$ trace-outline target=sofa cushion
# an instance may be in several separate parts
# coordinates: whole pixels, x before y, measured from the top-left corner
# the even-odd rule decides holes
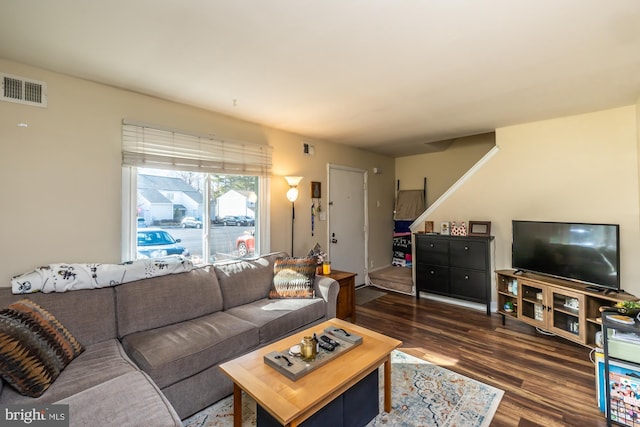
[[[128,357],[117,339],[113,339],[95,344],[86,347],[84,352],[72,361],[61,373],[57,379],[42,396],[35,398],[28,397],[21,395],[10,387],[5,387],[0,398],[0,404],[18,404],[26,402],[33,403],[50,403],[68,397],[81,391],[116,377],[138,369]]]
[[[240,305],[259,300],[267,297],[270,289],[273,277],[273,269],[275,258],[287,255],[283,253],[274,253],[259,258],[246,260],[237,260],[220,264],[216,264],[214,267],[220,286],[224,300],[224,310]]]
[[[161,389],[185,378],[189,377],[213,365],[239,355],[257,346],[259,341],[258,329],[255,325],[224,312],[218,312],[202,317],[155,329],[134,333],[123,338],[123,347],[140,368],[147,372]]]
[[[122,337],[140,331],[148,330],[192,319],[221,310],[223,306],[222,299],[222,294],[215,274],[210,267],[201,267],[189,272],[146,279],[121,285],[115,288],[117,313],[118,335]]]
[[[233,384],[230,378],[220,369],[218,365],[213,365],[205,370],[184,380],[162,389],[163,393],[172,404],[172,405],[182,420],[205,408],[227,396],[231,395],[233,391]],[[227,418],[226,423],[224,418],[219,420],[221,426],[226,425],[231,426],[231,420]],[[242,403],[246,403],[245,399]]]
[[[228,313],[256,325],[259,329],[259,337],[261,345],[283,337],[296,330],[315,321],[323,319],[326,313],[326,303],[321,297],[312,299],[289,299],[273,300],[265,299],[229,309]]]
[[[98,425],[102,427],[141,426],[167,427],[172,426],[182,426],[181,420],[171,405],[163,394],[144,372],[138,371],[133,371],[101,383],[79,393],[56,402],[56,404],[69,404],[69,427]]]
[[[62,293],[52,293],[48,294],[40,293],[29,294],[28,298],[45,308],[61,322],[79,342],[86,346],[102,341],[116,338],[115,303],[113,288],[104,288],[102,289],[80,290]],[[4,308],[12,303],[25,298],[24,295],[11,295],[11,288],[5,288],[0,291],[0,307]]]
[[[25,299],[19,301],[0,311],[0,375],[14,388],[23,395],[34,397],[42,395],[65,367],[85,349],[53,315],[31,300]]]
[[[316,257],[304,257],[300,258],[292,257],[280,257],[275,260],[274,267],[274,274],[271,287],[269,293],[269,298],[275,299],[280,298],[314,298],[314,280],[316,271],[317,261]]]

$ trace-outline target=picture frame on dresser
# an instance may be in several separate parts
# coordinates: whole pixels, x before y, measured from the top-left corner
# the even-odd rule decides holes
[[[490,236],[491,232],[491,221],[469,221],[468,236]]]
[[[440,225],[440,234],[443,235],[450,235],[450,223],[448,222],[441,222]]]

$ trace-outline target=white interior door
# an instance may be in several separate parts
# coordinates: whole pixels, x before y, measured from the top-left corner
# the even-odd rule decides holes
[[[367,243],[366,188],[366,171],[333,165],[329,165],[328,222],[328,241],[329,255],[333,269],[357,273],[355,281],[356,286],[364,284],[366,275]]]

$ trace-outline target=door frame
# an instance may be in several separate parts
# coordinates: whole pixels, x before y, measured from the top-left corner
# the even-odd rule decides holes
[[[364,249],[363,247],[364,255],[363,283],[367,284],[369,258],[368,253],[369,228],[368,207],[368,171],[365,169],[346,166],[333,163],[327,163],[327,227],[326,246],[328,249],[328,253],[331,259],[331,210],[329,206],[331,199],[331,170],[340,170],[361,173],[363,178],[363,204],[362,208],[364,227]]]

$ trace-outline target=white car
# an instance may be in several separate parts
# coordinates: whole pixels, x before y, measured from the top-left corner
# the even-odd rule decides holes
[[[182,221],[181,222],[181,227],[184,228],[195,228],[200,229],[202,226],[202,221],[199,220],[193,217],[184,217]]]

